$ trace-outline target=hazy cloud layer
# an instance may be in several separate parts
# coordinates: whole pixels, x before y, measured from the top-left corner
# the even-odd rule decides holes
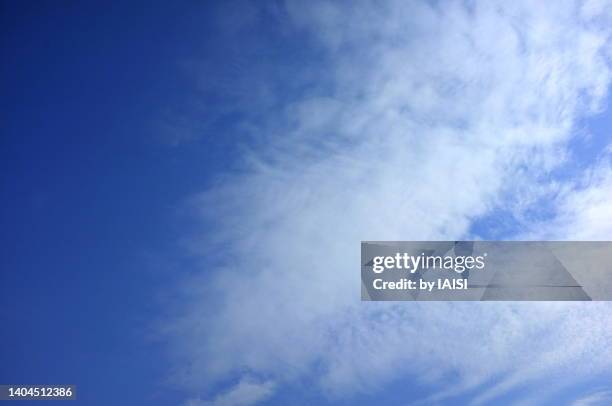
[[[200,252],[205,259],[222,251],[222,263],[213,271],[206,269],[189,279],[181,316],[170,324],[179,368],[178,379],[206,397],[213,386],[235,376],[258,376],[266,396],[280,386],[303,378],[316,381],[316,388],[332,396],[346,396],[363,391],[373,391],[399,377],[435,387],[437,400],[478,390],[473,402],[484,402],[553,377],[567,384],[611,370],[612,308],[608,304],[359,303],[359,244],[361,240],[459,239],[466,236],[473,221],[499,207],[526,210],[544,196],[553,196],[555,220],[533,224],[542,236],[562,238],[610,238],[612,230],[612,177],[609,164],[600,158],[582,179],[552,179],[550,174],[571,156],[567,149],[575,121],[602,109],[611,77],[610,62],[610,5],[597,2],[435,2],[362,2],[346,7],[333,3],[295,1],[274,12],[286,29],[301,33],[322,53],[321,80],[296,66],[294,89],[303,89],[285,97],[284,107],[253,126],[259,144],[243,156],[247,163],[240,173],[225,176],[222,183],[194,199],[194,205],[213,228],[203,229]],[[242,380],[234,390],[240,393],[246,384]]]

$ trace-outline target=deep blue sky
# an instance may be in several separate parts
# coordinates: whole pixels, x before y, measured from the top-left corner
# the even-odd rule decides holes
[[[159,311],[167,269],[157,252],[170,250],[176,233],[176,208],[185,197],[200,189],[212,171],[224,165],[217,157],[225,147],[221,141],[193,143],[186,147],[172,147],[155,127],[167,115],[179,110],[192,81],[178,66],[206,33],[206,21],[193,19],[194,11],[202,18],[207,14],[193,2],[174,9],[166,3],[140,2],[113,3],[64,1],[60,2],[2,2],[0,14],[0,76],[2,93],[0,151],[0,236],[3,249],[0,277],[0,383],[73,383],[78,385],[80,404],[97,405],[122,404],[172,404],[174,394],[162,388],[167,366],[158,342],[150,340],[151,325]]]

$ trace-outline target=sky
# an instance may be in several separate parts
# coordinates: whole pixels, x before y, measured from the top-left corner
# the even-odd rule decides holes
[[[562,1],[556,3],[452,1],[325,2],[321,1],[215,2],[2,2],[0,6],[0,132],[0,238],[3,248],[0,278],[0,383],[77,384],[78,404],[96,405],[409,404],[609,404],[612,398],[612,307],[607,303],[361,303],[358,248],[361,240],[610,240],[612,229],[612,118],[609,108],[612,74],[612,5],[603,1]]]

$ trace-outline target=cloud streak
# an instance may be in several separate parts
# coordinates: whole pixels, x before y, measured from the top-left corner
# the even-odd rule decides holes
[[[574,401],[573,406],[593,406],[609,404],[612,400],[612,391],[608,390],[601,390],[603,391],[594,392]]]
[[[218,395],[211,401],[204,401],[199,398],[189,399],[184,406],[249,406],[265,400],[270,397],[274,390],[274,382],[258,382],[257,380],[247,377],[241,379],[238,383],[229,390]]]

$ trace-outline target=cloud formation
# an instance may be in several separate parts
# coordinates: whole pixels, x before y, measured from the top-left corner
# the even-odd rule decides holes
[[[207,223],[200,249],[203,258],[222,251],[220,265],[191,277],[181,317],[172,322],[173,341],[180,371],[177,378],[205,396],[220,382],[240,375],[265,377],[267,397],[279,386],[307,378],[330,397],[373,391],[403,375],[438,389],[437,400],[477,391],[472,401],[479,404],[555,376],[561,381],[610,372],[612,309],[608,304],[510,303],[359,303],[359,241],[364,240],[408,240],[459,239],[469,234],[474,221],[498,208],[529,209],[545,191],[557,196],[554,221],[536,225],[557,238],[610,238],[612,177],[609,167],[599,163],[582,182],[550,178],[572,153],[568,148],[576,121],[602,110],[610,82],[610,4],[563,1],[552,4],[528,2],[362,2],[346,7],[336,3],[295,1],[274,12],[288,30],[304,35],[321,56],[319,68],[295,67],[294,93],[274,96],[283,100],[283,109],[259,119],[252,129],[256,143],[244,156],[242,171],[223,176],[223,182],[195,198],[193,203]],[[241,393],[243,381],[234,390]]]
[[[612,391],[608,390],[603,390],[601,391],[595,392],[574,401],[573,406],[591,406],[606,405],[612,403]]]
[[[528,238],[586,240],[609,240],[612,235],[612,186],[612,158],[608,147],[600,159],[594,161],[593,165],[583,172],[579,178],[572,182],[567,182],[559,186],[555,193],[554,199],[556,212],[553,220],[546,223],[533,224]]]
[[[274,392],[274,382],[260,382],[248,377],[244,377],[234,386],[229,390],[218,395],[211,401],[204,401],[199,398],[190,399],[186,402],[185,406],[249,406],[265,400]]]

